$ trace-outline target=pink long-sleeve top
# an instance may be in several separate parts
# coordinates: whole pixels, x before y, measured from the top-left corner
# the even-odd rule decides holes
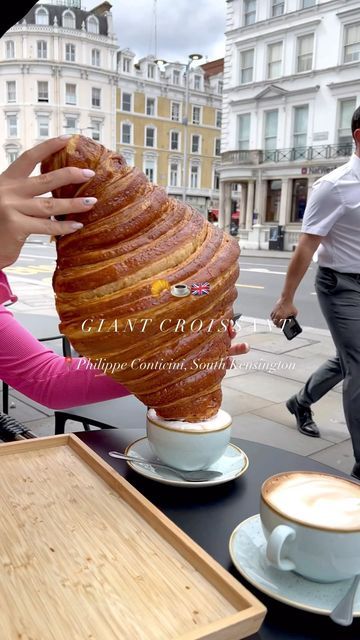
[[[58,355],[41,343],[19,324],[12,314],[3,304],[8,301],[16,302],[17,298],[12,292],[4,272],[0,271],[0,379],[6,382],[10,386],[37,402],[52,409],[62,409],[116,398],[129,395],[129,391],[98,369],[88,367],[84,358],[75,358],[69,359]]]

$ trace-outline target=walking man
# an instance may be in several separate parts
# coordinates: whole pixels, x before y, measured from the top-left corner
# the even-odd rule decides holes
[[[314,185],[305,210],[301,234],[298,245],[289,266],[283,290],[271,314],[271,318],[276,326],[281,326],[284,319],[299,313],[293,302],[297,289],[310,264],[313,254],[318,250],[318,268],[315,285],[319,303],[337,349],[344,379],[343,386],[343,403],[346,422],[351,436],[355,459],[352,476],[360,480],[360,250],[360,107],[354,111],[351,126],[356,149],[349,162],[319,179]]]

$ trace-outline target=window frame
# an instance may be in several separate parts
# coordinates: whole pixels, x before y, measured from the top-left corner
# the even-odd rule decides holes
[[[169,133],[169,150],[174,152],[175,151],[180,152],[181,150],[181,133],[179,130],[175,129],[171,129]],[[176,135],[177,145],[178,146],[173,146],[173,135]]]
[[[6,115],[7,127],[7,138],[18,138],[20,137],[19,132],[19,121],[18,114],[16,113],[7,113]],[[16,129],[15,133],[11,133],[11,129],[13,125],[12,126],[10,122],[12,118],[15,118],[15,125]]]
[[[133,98],[133,94],[126,91],[122,91],[121,94],[121,110],[127,113],[131,113],[132,112]],[[129,96],[130,98],[129,105],[130,103],[130,109],[124,109],[124,96]]]
[[[6,102],[7,104],[11,104],[16,103],[17,99],[17,85],[16,80],[7,80],[6,83]],[[14,91],[10,90],[14,88]],[[11,84],[11,89],[10,87]]]
[[[201,167],[199,163],[196,163],[192,162],[191,164],[190,162],[189,175],[189,181],[190,189],[200,189],[201,187]],[[192,179],[193,175],[197,175],[196,185],[193,185],[193,181]],[[196,172],[193,172],[193,169],[196,169]]]
[[[293,111],[292,134],[292,147],[295,151],[294,155],[294,159],[301,159],[301,152],[299,152],[299,157],[297,156],[296,151],[298,149],[306,149],[308,145],[309,125],[309,104],[301,104],[293,106]],[[307,110],[307,124],[306,131],[295,131],[296,119],[296,114],[299,109],[304,109],[305,107]],[[305,144],[299,144],[295,143],[295,138],[299,138],[300,136],[304,136],[305,140]]]
[[[41,6],[35,10],[35,23],[36,25],[49,26],[49,12],[45,7]],[[38,18],[39,15],[45,16],[45,21],[39,21]]]
[[[257,0],[244,0],[243,3],[243,22],[242,26],[245,27],[250,26],[256,23],[257,11]],[[249,12],[248,6],[251,2],[255,4],[255,9],[251,9]],[[249,20],[249,16],[253,16],[253,19]]]
[[[220,137],[216,137],[214,141],[214,156],[219,157],[221,157],[221,139]],[[219,151],[218,153],[216,152]]]
[[[182,112],[181,106],[181,102],[177,101],[171,101],[170,108],[170,120],[173,122],[181,122],[181,110]],[[173,105],[177,105],[179,108],[179,115],[178,119],[174,119],[173,116]]]
[[[157,145],[157,134],[156,127],[153,125],[146,125],[144,129],[144,146],[147,148],[155,149]],[[153,131],[153,144],[151,145],[148,144],[148,133],[149,129]]]
[[[65,85],[65,104],[68,105],[73,105],[71,106],[77,105],[77,85],[74,83],[70,83],[66,82]],[[74,98],[75,96],[75,101],[68,101],[68,99],[69,95],[71,95],[71,97],[73,97],[72,94],[69,94],[68,95],[68,91],[67,87],[75,87]]]
[[[130,73],[131,71],[131,58],[127,57],[123,57],[122,60],[122,72],[125,73]],[[128,68],[125,68],[126,67]]]
[[[282,77],[283,73],[283,68],[284,54],[283,56],[284,48],[284,40],[276,40],[278,41],[271,42],[267,44],[267,49],[266,78],[268,80],[273,80]],[[270,61],[270,52],[272,48],[279,46],[281,46],[281,55],[280,59]],[[274,65],[278,65],[280,62],[280,70],[278,75],[271,75],[270,70]]]
[[[121,140],[121,144],[125,144],[132,145],[133,143],[133,123],[126,121],[122,121],[121,124],[120,128]],[[129,142],[124,141],[124,126],[129,128]]]
[[[344,42],[342,56],[342,64],[349,64],[360,61],[360,40],[357,42],[351,44],[347,44],[347,35],[349,31],[352,27],[358,27],[360,33],[360,21],[344,25]],[[346,60],[346,48],[351,47],[358,45],[358,50],[354,52],[359,57],[354,57],[350,60]]]
[[[202,124],[202,107],[199,105],[190,105],[192,106],[191,113],[191,124],[196,125],[198,126]],[[194,110],[197,109],[199,110],[199,121],[195,120],[194,115]]]
[[[78,119],[76,116],[68,115],[65,114],[65,122],[64,129],[66,134],[75,134],[77,131],[78,127],[77,125]],[[74,122],[74,126],[72,127],[70,126],[69,128],[68,124],[69,120],[73,120]],[[73,129],[73,131],[69,131],[69,129]]]
[[[66,29],[76,29],[76,17],[74,13],[68,8],[64,10],[61,17],[61,26]],[[72,21],[72,25],[71,26],[67,25],[64,24],[64,18],[66,13],[68,15],[66,16],[71,16]]]
[[[15,54],[15,41],[13,40],[6,40],[5,43],[5,59],[13,59],[16,57]],[[8,54],[12,54],[13,55],[8,55]]]
[[[50,137],[50,119],[49,115],[42,114],[38,114],[37,117],[37,127],[38,139],[46,139]],[[42,135],[41,132],[42,125],[41,123],[42,120],[46,120],[46,130]]]
[[[179,160],[171,159],[170,157],[169,162],[169,171],[168,182],[170,187],[175,188],[179,188],[181,185],[181,164]],[[176,166],[176,177],[175,184],[173,183],[172,178],[173,173],[172,166]]]
[[[156,65],[153,63],[148,63],[147,66],[147,78],[151,80],[155,80],[156,78]]]
[[[91,137],[94,141],[99,142],[101,142],[102,126],[102,121],[100,120],[95,119],[91,119]],[[98,133],[100,137],[94,137],[94,131]],[[94,127],[95,124],[99,126]]]
[[[48,59],[48,42],[45,40],[37,40],[36,45],[37,43],[37,58],[42,60],[47,59]],[[42,54],[46,53],[45,54],[45,55]]]
[[[72,43],[65,43],[65,61],[70,62],[76,62],[76,45]]]
[[[296,41],[296,74],[307,73],[313,70],[314,64],[315,39],[315,32],[310,32],[298,35]],[[308,37],[312,36],[312,40],[311,63],[309,69],[300,70],[299,67],[300,57],[303,58],[310,55],[310,53],[300,54],[300,48],[301,42],[306,38],[310,38]]]
[[[196,72],[193,77],[193,87],[195,91],[201,91],[202,89],[202,77],[200,74],[196,74]]]
[[[172,72],[172,84],[175,86],[181,86],[181,73],[179,69],[173,69]],[[176,77],[178,81],[176,82],[174,81],[175,77]]]
[[[92,86],[91,89],[91,108],[97,109],[101,109],[102,107],[102,93],[101,88]],[[95,99],[95,91],[97,96]],[[98,104],[95,103],[98,101]]]
[[[92,14],[86,18],[86,27],[87,33],[95,34],[98,35],[99,33],[99,21],[97,17],[93,14]],[[89,29],[89,25],[93,25],[93,28]]]
[[[153,96],[146,96],[145,99],[145,111],[146,115],[152,117],[156,117],[157,115],[157,101],[155,97]],[[153,112],[148,112],[148,100],[153,101]]]
[[[239,150],[243,150],[247,151],[250,150],[251,130],[252,119],[251,116],[251,112],[244,112],[246,113],[237,114],[237,149]],[[241,138],[240,135],[240,126],[241,118],[245,118],[245,117],[248,119],[249,123],[248,132],[249,130],[248,138]],[[243,145],[246,141],[247,142],[247,146],[243,146]]]
[[[92,48],[91,53],[91,65],[95,67],[100,67],[101,65],[101,50],[97,48]],[[96,62],[93,60],[97,60]]]
[[[285,14],[285,8],[286,10],[285,4],[286,4],[285,0],[271,0],[270,13],[270,17],[272,18],[279,17]],[[282,7],[282,11],[279,13],[276,12],[277,7],[280,7],[278,6]]]
[[[244,49],[239,52],[240,61],[239,62],[240,72],[240,76],[239,80],[241,85],[251,83],[254,81],[254,74],[255,52],[255,48],[253,47],[248,49]],[[247,67],[243,66],[243,58],[248,52],[252,52],[252,65],[251,67]],[[243,77],[243,73],[249,71],[247,70],[251,69],[251,79],[249,80],[244,80]]]
[[[191,153],[197,155],[201,155],[202,143],[202,138],[200,134],[198,133],[194,133],[192,134],[191,135]],[[198,138],[197,150],[194,150],[194,138]]]
[[[215,109],[215,127],[221,130],[222,126],[222,111],[221,109],[217,109],[216,111]],[[220,114],[220,117],[217,115]],[[219,123],[220,121],[220,125]]]
[[[49,81],[45,80],[38,80],[37,83],[37,103],[44,103],[48,104],[49,102]],[[41,91],[40,89],[40,85],[46,85],[46,86],[46,91]],[[43,90],[45,87],[42,87]]]

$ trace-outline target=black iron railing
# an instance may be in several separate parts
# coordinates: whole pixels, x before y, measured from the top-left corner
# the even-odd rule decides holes
[[[225,164],[261,164],[269,162],[273,162],[277,163],[284,162],[300,161],[304,162],[311,161],[330,160],[349,157],[353,151],[353,145],[350,143],[338,143],[340,144],[305,147],[296,147],[284,149],[268,150],[238,150],[228,151],[222,154],[222,162]]]

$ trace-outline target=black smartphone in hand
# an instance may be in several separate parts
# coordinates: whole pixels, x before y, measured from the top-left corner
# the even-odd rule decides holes
[[[291,316],[285,320],[283,325],[282,330],[284,334],[288,340],[292,340],[294,338],[302,332],[302,329],[300,325],[294,316]]]

